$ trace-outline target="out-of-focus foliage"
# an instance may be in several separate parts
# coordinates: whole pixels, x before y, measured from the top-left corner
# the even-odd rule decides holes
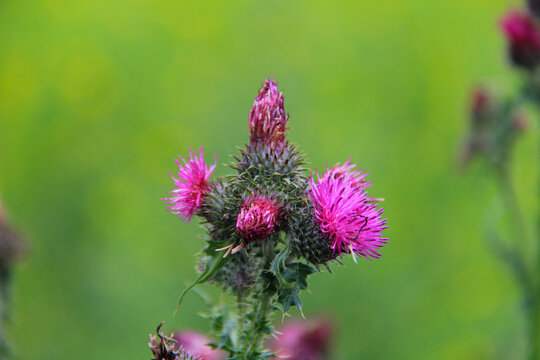
[[[486,166],[474,165],[470,176],[460,177],[453,166],[460,135],[464,130],[467,92],[480,79],[504,90],[517,82],[508,71],[496,22],[510,1],[465,0],[315,1],[142,1],[6,1],[0,2],[0,190],[14,224],[25,232],[30,248],[27,260],[15,272],[13,324],[10,338],[19,359],[93,359],[149,358],[148,335],[162,319],[171,327],[205,329],[205,322],[196,313],[206,309],[195,295],[187,296],[177,317],[171,315],[184,284],[195,277],[193,254],[202,248],[201,231],[168,214],[159,199],[173,187],[167,172],[175,171],[174,156],[187,154],[187,147],[204,145],[207,155],[217,153],[219,162],[229,162],[228,155],[236,153],[235,145],[247,140],[247,115],[261,80],[273,73],[285,95],[292,141],[299,142],[315,168],[326,168],[324,161],[343,162],[349,155],[372,176],[372,196],[384,196],[390,244],[382,250],[383,259],[354,265],[346,258],[346,267],[311,279],[311,293],[304,296],[305,315],[328,311],[335,316],[339,330],[336,343],[341,359],[476,359],[508,358],[521,352],[519,305],[513,282],[482,241],[484,209],[495,200],[492,185],[485,180]],[[534,128],[517,145],[520,194],[525,196],[536,180],[530,164],[535,161]],[[522,206],[535,206],[535,198],[525,197]]]

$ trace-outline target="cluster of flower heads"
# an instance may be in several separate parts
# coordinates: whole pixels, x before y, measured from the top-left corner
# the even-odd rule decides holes
[[[477,87],[472,91],[469,109],[469,128],[467,136],[461,147],[459,157],[459,165],[463,170],[467,167],[474,157],[479,156],[484,157],[493,163],[497,163],[503,160],[507,153],[508,145],[512,144],[516,137],[526,131],[528,124],[525,114],[517,109],[505,107],[491,92],[486,89],[481,87]]]
[[[291,250],[290,257],[303,258],[313,264],[323,264],[344,254],[359,255],[369,259],[380,257],[379,249],[388,242],[382,235],[386,220],[382,218],[383,209],[378,207],[378,200],[368,196],[367,190],[371,185],[366,179],[367,174],[355,170],[356,166],[349,161],[327,169],[322,175],[312,174],[304,167],[305,161],[295,145],[288,142],[285,133],[289,117],[284,108],[284,97],[273,80],[266,80],[256,97],[249,115],[249,127],[250,141],[230,167],[236,170],[237,174],[214,180],[209,179],[215,167],[204,162],[202,147],[198,155],[190,149],[188,160],[176,161],[179,167],[178,174],[174,179],[175,188],[170,192],[172,196],[166,198],[171,212],[188,222],[195,215],[200,216],[207,229],[207,241],[223,245],[216,250],[223,250],[225,256],[239,256],[239,261],[231,260],[224,270],[215,274],[214,279],[229,284],[233,289],[235,280],[250,283],[249,279],[238,276],[238,268],[260,255],[265,243],[271,242],[273,251],[278,254],[280,244],[289,243]]]
[[[540,91],[536,82],[538,68],[540,67],[540,0],[527,0],[528,9],[509,11],[501,20],[499,25],[507,41],[508,55],[511,64],[518,69],[525,70],[527,82],[521,90],[522,94],[516,99],[502,99],[483,87],[477,87],[472,91],[469,109],[469,130],[466,138],[460,149],[460,156],[459,161],[461,168],[465,168],[475,156],[482,156],[494,164],[503,162],[507,158],[510,148],[517,136],[528,128],[527,120],[520,108],[523,101],[527,99],[540,99]]]
[[[501,21],[500,26],[508,42],[509,57],[514,65],[533,71],[540,63],[540,28],[538,22],[540,15],[540,1],[536,0],[528,0],[529,12],[514,10],[509,12]]]

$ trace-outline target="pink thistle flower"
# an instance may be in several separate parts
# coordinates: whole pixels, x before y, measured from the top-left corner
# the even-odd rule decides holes
[[[314,206],[315,220],[320,226],[321,231],[331,239],[331,249],[338,252],[341,257],[342,252],[350,253],[356,262],[356,254],[363,256],[368,259],[381,257],[377,250],[388,242],[387,238],[382,238],[382,232],[385,228],[386,219],[382,219],[383,208],[377,209],[377,205],[372,203],[375,200],[367,197],[366,187],[371,185],[365,179],[366,174],[353,170],[356,165],[350,164],[348,160],[344,165],[336,165],[321,177],[317,174],[318,181],[314,180],[313,176],[308,180],[310,188],[308,192],[312,199]]]
[[[321,320],[316,321],[289,321],[279,329],[279,335],[270,344],[270,349],[283,359],[300,360],[322,360],[329,359],[329,350],[333,332],[332,325],[329,321]]]
[[[168,207],[171,213],[179,215],[188,223],[194,214],[200,207],[202,203],[202,199],[206,196],[210,187],[208,180],[216,166],[217,160],[215,156],[215,163],[209,167],[205,164],[203,156],[203,148],[199,148],[199,156],[189,148],[189,157],[187,161],[183,158],[179,156],[183,163],[183,165],[179,160],[175,160],[179,167],[178,178],[171,175],[174,181],[175,189],[169,192],[173,195],[171,197],[162,199],[168,201]]]
[[[195,331],[180,331],[175,333],[173,337],[176,342],[176,349],[186,352],[200,360],[221,360],[225,359],[225,354],[221,351],[212,349],[212,347],[208,345],[211,341],[209,338]]]
[[[285,112],[284,105],[284,100],[282,92],[278,92],[278,88],[275,82],[267,79],[256,97],[252,108],[249,115],[250,140],[251,144],[262,143],[275,149],[281,149],[285,143],[285,138],[286,124],[289,117]]]
[[[365,179],[369,174],[354,170],[356,166],[355,164],[351,164],[349,159],[342,165],[339,163],[323,174],[323,181],[328,181],[333,178],[339,178],[337,177],[347,176],[350,180],[352,186],[362,186],[366,187],[371,186],[371,182],[370,182]]]
[[[261,241],[266,239],[277,227],[279,219],[280,211],[278,203],[273,198],[257,195],[255,195],[248,198],[244,203],[241,208],[237,218],[236,229],[247,242],[251,242],[255,240]]]
[[[522,13],[518,11],[511,11],[503,18],[500,24],[501,28],[509,43],[509,52],[512,62],[517,66],[533,69],[540,61],[540,31],[533,17],[526,13]]]

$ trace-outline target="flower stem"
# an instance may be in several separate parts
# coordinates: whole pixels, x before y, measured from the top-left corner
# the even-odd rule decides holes
[[[527,242],[528,239],[524,220],[517,199],[517,198],[509,169],[508,161],[503,161],[498,168],[498,177],[501,193],[505,206],[510,214],[512,223],[517,235],[515,239],[514,249],[516,250],[523,247],[523,242]]]
[[[539,310],[540,300],[538,290],[540,286],[535,280],[535,276],[534,271],[530,271],[525,258],[519,250],[524,247],[518,244],[528,243],[525,223],[520,209],[509,169],[509,161],[502,161],[498,167],[498,178],[500,187],[500,191],[506,208],[510,214],[515,231],[517,235],[512,246],[508,250],[508,254],[511,259],[505,259],[514,262],[512,267],[520,285],[524,302],[524,311],[526,324],[528,355],[528,360],[540,360],[540,346],[538,334],[540,327],[540,308]],[[537,250],[535,260],[538,267],[537,271],[540,270],[540,252],[537,245]],[[540,216],[539,218],[539,230],[540,228]]]
[[[249,324],[250,327],[244,333],[244,344],[242,348],[242,360],[255,360],[258,352],[259,354],[261,349],[259,349],[262,332],[260,326],[266,322],[271,298],[268,294],[263,293],[253,297],[255,301],[253,303],[252,318]]]

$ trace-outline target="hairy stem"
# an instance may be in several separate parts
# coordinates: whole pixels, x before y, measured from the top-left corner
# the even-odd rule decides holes
[[[259,346],[262,333],[260,326],[266,321],[269,309],[270,297],[266,294],[263,293],[258,296],[254,296],[253,299],[252,319],[248,322],[249,328],[244,331],[244,343],[242,347],[242,360],[255,360],[255,354],[260,351]]]
[[[266,322],[267,317],[270,303],[270,297],[267,295],[263,295],[261,298],[252,329],[252,333],[249,340],[250,342],[248,348],[248,355],[255,351],[258,351],[258,349],[263,332],[259,329],[260,325]]]

